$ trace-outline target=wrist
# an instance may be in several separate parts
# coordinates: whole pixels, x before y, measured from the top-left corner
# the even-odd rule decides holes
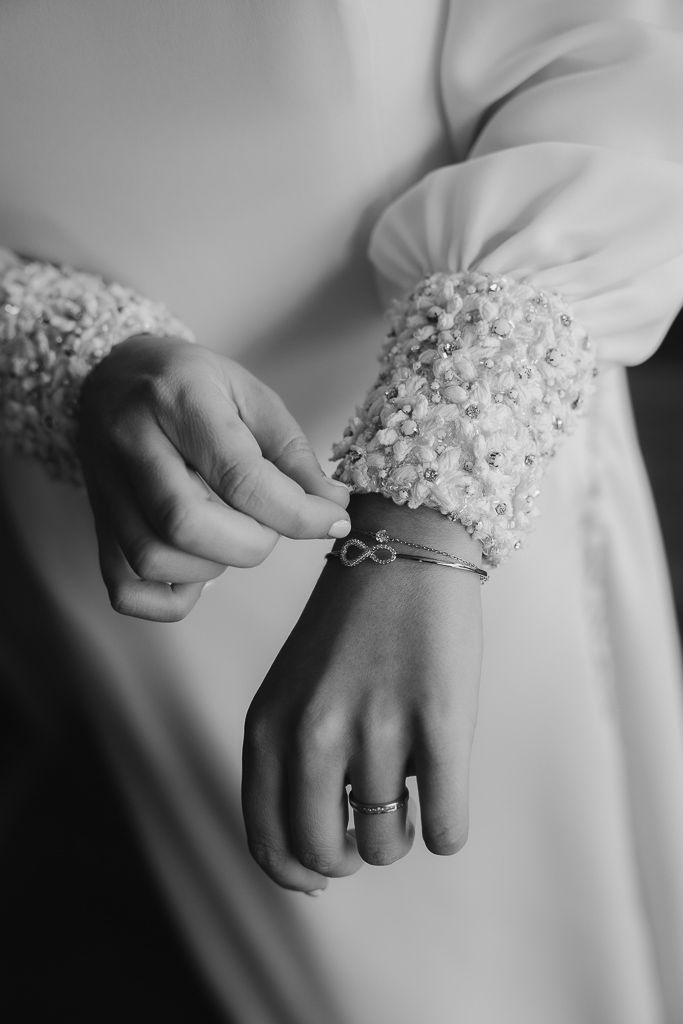
[[[464,526],[458,522],[452,522],[448,517],[433,509],[423,506],[414,509],[404,505],[399,505],[382,495],[373,493],[352,495],[348,508],[353,530],[374,534],[382,528],[392,536],[411,543],[440,549],[480,566],[482,561],[482,545],[468,533]]]

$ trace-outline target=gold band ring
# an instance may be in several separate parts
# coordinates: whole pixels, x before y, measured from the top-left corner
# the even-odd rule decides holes
[[[349,794],[349,802],[354,811],[362,814],[377,815],[391,813],[399,810],[405,806],[409,799],[409,792],[406,786],[403,793],[399,799],[388,803],[370,804],[359,802],[354,797],[353,790]]]

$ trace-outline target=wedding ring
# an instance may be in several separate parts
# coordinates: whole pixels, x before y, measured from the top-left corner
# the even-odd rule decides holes
[[[399,799],[388,803],[370,804],[360,802],[355,799],[352,790],[349,794],[349,802],[354,811],[362,814],[377,815],[391,813],[399,810],[405,806],[409,799],[409,792],[406,786],[403,793]]]

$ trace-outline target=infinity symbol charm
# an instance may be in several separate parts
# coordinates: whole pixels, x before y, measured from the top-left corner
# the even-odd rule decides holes
[[[368,559],[380,565],[388,565],[396,559],[397,553],[391,546],[382,543],[370,546],[357,539],[349,539],[343,546],[339,555],[341,563],[347,567],[354,567]],[[361,553],[355,556],[348,553],[353,549],[357,549]],[[385,556],[377,553],[386,552]]]

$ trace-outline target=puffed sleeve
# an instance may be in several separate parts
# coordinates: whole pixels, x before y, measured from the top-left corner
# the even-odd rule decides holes
[[[629,16],[635,5],[615,0],[568,6],[533,0],[507,5],[486,1],[451,6],[442,67],[443,96],[452,142],[461,162],[433,171],[385,210],[372,235],[370,254],[386,293],[395,303],[381,373],[336,450],[340,477],[359,491],[377,491],[408,505],[426,504],[464,523],[483,542],[486,559],[495,564],[521,543],[545,464],[590,397],[592,362],[631,364],[644,360],[658,345],[683,298],[683,34],[661,24],[661,4],[640,3],[641,21]]]

